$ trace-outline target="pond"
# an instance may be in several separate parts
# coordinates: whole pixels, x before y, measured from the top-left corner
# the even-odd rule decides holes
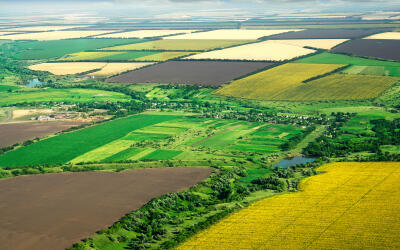
[[[283,159],[278,163],[274,165],[274,167],[278,167],[285,168],[292,166],[299,165],[297,164],[302,164],[310,162],[314,162],[315,160],[315,158],[309,158],[302,156],[298,156],[291,158],[287,158]]]
[[[31,80],[25,85],[29,87],[34,87],[38,85],[41,85],[42,83],[43,82],[39,81],[40,80],[36,78]]]

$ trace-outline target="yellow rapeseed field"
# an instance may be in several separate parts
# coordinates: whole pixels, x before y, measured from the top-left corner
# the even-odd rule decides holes
[[[326,64],[315,64],[289,63],[259,73],[237,80],[226,86],[216,91],[217,94],[242,98],[261,100],[281,100],[286,98],[287,92],[292,90],[302,85],[304,81],[313,77],[325,74],[343,66],[344,65]]]
[[[220,50],[211,51],[187,57],[187,59],[206,59],[229,60],[249,60],[274,61],[280,61],[287,60],[298,57],[303,56],[315,52],[315,50],[303,48],[299,46],[290,45],[276,42],[272,40],[262,42],[249,44]]]
[[[349,162],[326,164],[318,169],[325,173],[305,179],[300,186],[301,192],[278,195],[253,203],[248,207],[230,216],[193,237],[177,248],[182,250],[191,249],[400,249],[400,163],[382,162],[359,163]]]

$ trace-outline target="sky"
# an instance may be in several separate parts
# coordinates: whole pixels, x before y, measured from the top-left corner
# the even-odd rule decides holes
[[[108,13],[111,15],[118,13],[134,14],[140,16],[152,16],[173,13],[180,13],[190,11],[221,11],[232,12],[239,11],[243,13],[259,13],[292,12],[305,12],[312,11],[333,12],[338,11],[343,12],[364,11],[385,10],[400,11],[400,0],[0,0],[0,16],[11,15],[18,13],[30,14],[45,13],[58,13],[88,11],[99,13]]]

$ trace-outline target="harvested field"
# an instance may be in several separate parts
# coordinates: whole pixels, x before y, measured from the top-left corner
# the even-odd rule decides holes
[[[279,34],[272,36],[271,39],[347,39],[362,38],[371,35],[383,32],[386,32],[392,30],[389,28],[374,28],[370,29],[317,29],[301,30],[301,31]]]
[[[119,46],[105,48],[102,50],[122,50],[120,51],[129,50],[165,50],[188,51],[199,51],[215,49],[228,47],[245,43],[250,42],[250,40],[206,40],[208,39],[200,40],[178,39],[173,39],[167,40],[163,40],[149,41],[149,42],[138,44],[131,44]]]
[[[282,245],[287,249],[400,249],[400,227],[398,222],[400,218],[400,164],[393,162],[359,163],[345,162],[328,164],[316,169],[324,173],[303,180],[300,184],[301,192],[281,194],[258,201],[243,209],[233,214],[207,229],[199,233],[181,245],[178,249],[282,249]]]
[[[128,71],[141,68],[150,65],[154,63],[108,63],[98,71],[94,72],[95,73],[90,73],[90,75],[97,76],[109,76],[119,74]]]
[[[176,34],[185,34],[193,32],[197,30],[138,30],[136,31],[131,31],[127,32],[115,33],[104,35],[100,35],[95,37],[104,38],[143,38],[158,37]]]
[[[32,250],[55,249],[66,249],[82,239],[93,235],[96,231],[107,228],[127,213],[139,208],[152,199],[167,193],[180,191],[188,188],[207,178],[212,170],[208,168],[192,167],[180,168],[138,169],[116,173],[112,172],[95,172],[73,173],[50,174],[31,176],[24,176],[0,180],[0,188],[2,192],[0,199],[0,211],[2,215],[0,219],[0,249],[28,249]]]
[[[108,63],[94,62],[65,62],[63,63],[43,63],[29,66],[28,68],[32,70],[41,71],[47,71],[55,75],[59,75],[76,74],[102,68]]]
[[[353,40],[338,46],[333,49],[333,52],[349,54],[357,56],[370,57],[383,59],[390,60],[400,61],[400,40],[376,39],[359,39],[357,40]]]
[[[42,59],[55,58],[63,56],[67,54],[85,51],[88,50],[94,50],[106,47],[120,45],[144,42],[149,41],[144,39],[102,39],[83,38],[81,39],[69,39],[65,40],[45,41],[17,41],[12,44],[18,52],[15,56],[16,59],[28,60],[33,59]]]
[[[203,59],[226,60],[235,60],[258,61],[280,61],[287,60],[306,55],[315,52],[314,50],[303,48],[296,46],[278,43],[274,41],[265,41],[262,42],[239,46],[225,49],[201,53],[184,58],[187,59]]]
[[[171,52],[149,51],[129,51],[125,52],[99,51],[97,52],[81,52],[70,54],[65,57],[60,59],[60,61],[121,61],[163,61],[192,54],[196,52]]]
[[[6,30],[11,31],[38,31],[36,32],[45,31],[54,31],[70,29],[77,28],[83,28],[87,26],[24,26],[26,27],[10,28]]]
[[[92,30],[94,31],[86,30],[77,30],[75,31],[53,31],[47,32],[29,33],[10,35],[4,35],[0,36],[0,39],[17,40],[39,40],[43,41],[48,40],[58,40],[63,39],[80,38],[108,33],[113,32],[113,30]]]
[[[160,52],[162,53],[157,53],[137,58],[131,61],[155,61],[160,62],[169,60],[182,57],[193,54],[195,54],[198,52]]]
[[[208,86],[217,86],[230,81],[243,75],[245,75],[271,65],[270,63],[254,62],[218,62],[196,61],[171,61],[168,62],[141,69],[114,77],[110,78],[108,81],[112,82],[133,83],[169,83],[190,84]]]
[[[10,146],[16,143],[21,143],[25,141],[39,137],[43,137],[72,127],[82,125],[82,123],[78,122],[31,122],[27,123],[12,123],[0,124],[0,147]]]
[[[364,38],[365,39],[383,39],[396,40],[400,40],[400,32],[387,32],[383,33],[377,34]]]
[[[233,29],[219,29],[221,30],[216,30],[204,32],[200,32],[182,35],[166,37],[163,39],[206,39],[239,40],[256,40],[260,38],[273,35],[293,31],[299,31],[291,29],[283,30],[255,30]]]
[[[310,47],[320,49],[324,49],[328,50],[346,41],[348,41],[348,39],[291,39],[287,40],[273,40],[279,43],[297,46],[304,47]]]
[[[261,100],[285,100],[286,92],[290,91],[303,84],[304,81],[314,77],[326,74],[343,66],[344,65],[326,64],[313,64],[289,63],[240,79],[216,91],[216,93],[221,95],[242,98]]]
[[[49,114],[55,112],[51,109],[19,109],[15,110],[12,110],[12,118],[15,119],[32,116],[34,115],[41,114]]]

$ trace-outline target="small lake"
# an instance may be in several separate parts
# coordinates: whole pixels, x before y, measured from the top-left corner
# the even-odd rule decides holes
[[[31,80],[25,85],[29,87],[34,87],[42,84],[43,83],[36,78]]]
[[[278,167],[285,168],[293,166],[300,164],[308,163],[309,162],[314,162],[315,160],[315,158],[309,158],[302,156],[295,156],[297,157],[283,159],[278,163],[274,165],[274,167]]]

